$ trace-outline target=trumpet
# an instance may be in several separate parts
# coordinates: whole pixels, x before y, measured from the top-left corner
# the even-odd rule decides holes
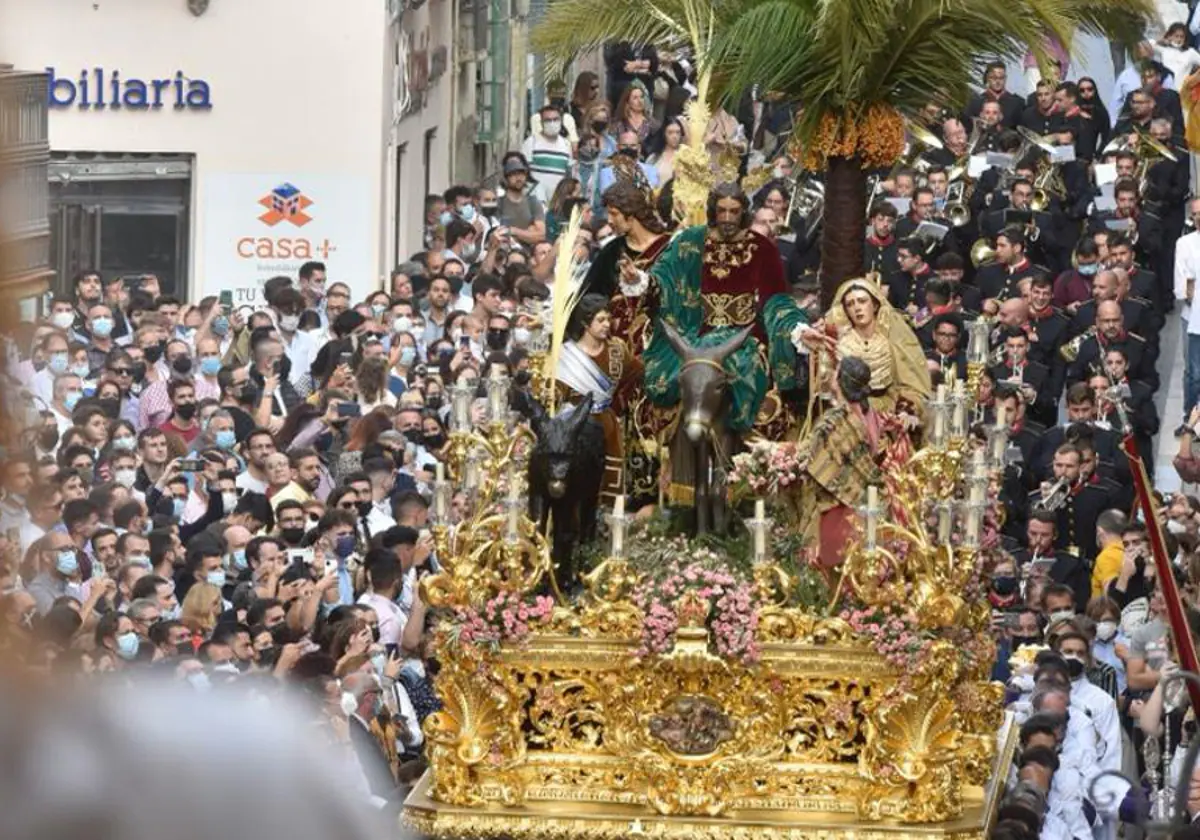
[[[1042,510],[1052,512],[1061,509],[1066,503],[1069,497],[1070,489],[1070,480],[1064,476],[1056,481],[1047,489],[1037,507]]]
[[[1092,327],[1062,345],[1059,350],[1061,359],[1069,363],[1074,362],[1078,357],[1083,342],[1095,334],[1095,327]]]

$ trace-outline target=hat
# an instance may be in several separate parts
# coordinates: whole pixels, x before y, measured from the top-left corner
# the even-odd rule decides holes
[[[526,162],[520,157],[514,156],[504,161],[503,170],[504,175],[511,174],[517,172],[529,172],[529,168]]]

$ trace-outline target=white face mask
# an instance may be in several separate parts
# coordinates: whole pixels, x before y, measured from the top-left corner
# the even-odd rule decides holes
[[[531,337],[530,329],[523,327],[516,327],[513,331],[513,343],[519,346],[525,346],[529,341]]]
[[[282,330],[286,332],[293,333],[298,329],[299,321],[299,315],[282,315],[279,319],[279,325]]]
[[[59,329],[65,330],[71,327],[74,322],[74,313],[67,311],[61,311],[53,314],[50,321]]]
[[[234,511],[238,502],[238,497],[236,492],[227,492],[222,494],[222,498],[223,508],[226,516],[231,515]]]
[[[1117,622],[1109,620],[1097,622],[1096,627],[1096,636],[1098,640],[1105,642],[1109,641],[1115,637],[1117,629]]]
[[[543,132],[546,137],[553,137],[558,135],[561,130],[562,125],[561,120],[548,120],[543,122]]]
[[[127,488],[132,488],[136,480],[136,469],[119,469],[114,471],[113,477],[115,482]]]
[[[1168,532],[1174,535],[1180,535],[1187,532],[1187,528],[1185,524],[1173,519],[1167,519],[1166,526]]]

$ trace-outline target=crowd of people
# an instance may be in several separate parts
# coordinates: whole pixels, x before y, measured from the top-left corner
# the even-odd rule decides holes
[[[529,385],[530,343],[549,301],[560,239],[577,210],[583,222],[571,249],[598,300],[573,338],[595,358],[618,327],[633,366],[647,326],[626,312],[655,314],[654,263],[670,238],[674,154],[689,138],[680,114],[693,88],[688,58],[622,44],[608,50],[607,99],[596,73],[551,85],[522,148],[503,155],[498,183],[460,184],[425,199],[424,247],[362,301],[321,262],[264,282],[260,307],[236,307],[221,295],[183,301],[152,276],[118,277],[82,270],[36,322],[22,324],[4,344],[10,438],[0,476],[0,651],[28,675],[90,681],[156,674],[202,692],[235,691],[266,699],[293,688],[308,698],[315,729],[344,754],[346,786],[382,808],[395,808],[424,766],[422,722],[439,707],[420,577],[438,568],[429,526],[433,476],[446,455],[452,389],[504,372],[516,391]],[[1200,481],[1200,310],[1191,306],[1200,264],[1200,200],[1193,200],[1179,77],[1200,67],[1186,28],[1172,27],[1130,61],[1109,104],[1091,78],[1041,79],[1027,98],[1008,91],[1005,64],[990,63],[962,113],[931,107],[904,161],[873,179],[862,268],[919,338],[933,386],[965,380],[971,324],[985,323],[989,357],[975,422],[1011,430],[1000,499],[1007,514],[989,592],[999,650],[996,669],[1020,722],[1019,763],[994,833],[1007,839],[1108,837],[1138,797],[1121,790],[1098,802],[1093,781],[1105,770],[1158,771],[1170,785],[1196,721],[1169,679],[1178,670],[1146,529],[1135,509],[1129,461],[1120,447],[1127,425],[1148,465],[1161,424],[1154,401],[1172,362],[1159,353],[1166,318],[1184,318],[1186,416],[1166,419],[1181,446],[1174,466],[1185,482]],[[812,320],[822,225],[795,199],[804,177],[785,148],[793,105],[754,91],[733,114],[718,108],[703,139],[714,157],[730,153],[774,171],[742,216],[775,263],[762,275],[784,284]],[[1200,596],[1200,497],[1178,493],[1162,498],[1171,565],[1189,604]],[[736,226],[716,200],[709,224]],[[457,496],[448,515],[454,523],[467,503]]]

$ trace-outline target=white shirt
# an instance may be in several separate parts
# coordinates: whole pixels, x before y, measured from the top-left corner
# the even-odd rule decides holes
[[[1200,53],[1188,46],[1182,49],[1154,44],[1154,57],[1173,73],[1174,79],[1181,80],[1191,73],[1200,63]]]
[[[279,335],[283,341],[285,351],[291,363],[289,381],[303,394],[311,393],[311,367],[320,348],[310,333],[302,331],[296,331],[289,342],[281,330]]]
[[[1200,291],[1200,231],[1194,231],[1179,238],[1176,245],[1174,275],[1174,294],[1176,299],[1182,302],[1182,317],[1186,325],[1187,333],[1191,335],[1200,335],[1200,307],[1195,307],[1186,302],[1187,282],[1189,278],[1193,280],[1194,291]]]
[[[235,480],[235,486],[240,490],[262,494],[266,494],[268,487],[267,482],[257,479],[248,470],[239,474]]]
[[[1072,681],[1070,696],[1071,708],[1080,712],[1085,722],[1090,722],[1095,729],[1097,740],[1096,748],[1097,756],[1097,767],[1099,771],[1111,770],[1120,771],[1122,746],[1120,725],[1115,702],[1109,694],[1093,684],[1084,676]]]
[[[360,596],[357,603],[372,608],[377,615],[379,627],[379,644],[394,644],[399,646],[402,633],[407,619],[402,609],[393,600],[369,591]]]
[[[28,389],[32,395],[38,398],[48,405],[53,400],[53,393],[54,375],[48,367],[34,373],[30,379],[28,385]]]
[[[379,502],[375,502],[366,518],[366,524],[372,538],[377,536],[397,524],[388,511],[389,505],[388,499],[384,499]]]

